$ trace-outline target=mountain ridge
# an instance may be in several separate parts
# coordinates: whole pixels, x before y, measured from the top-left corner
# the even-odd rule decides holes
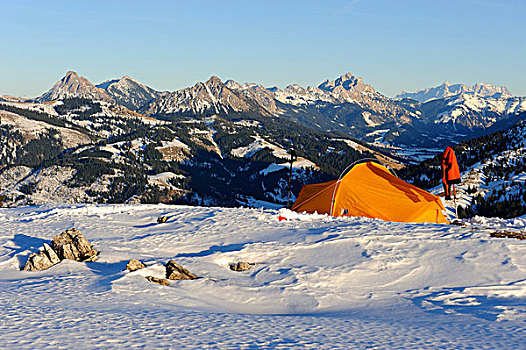
[[[417,147],[435,147],[441,142],[457,142],[516,114],[526,110],[526,98],[511,97],[507,88],[482,83],[469,86],[447,82],[434,89],[420,90],[432,95],[442,94],[448,97],[430,99],[423,103],[409,98],[392,99],[378,92],[362,78],[348,72],[332,80],[327,79],[316,87],[303,87],[296,84],[289,85],[283,89],[275,87],[268,88],[256,83],[239,83],[232,80],[223,81],[215,75],[204,82],[197,82],[193,86],[171,92],[159,92],[128,76],[103,82],[95,86],[73,72],[69,72],[52,88],[37,101],[74,97],[87,98],[121,105],[133,111],[152,117],[167,120],[173,120],[180,117],[203,118],[213,115],[258,114],[268,117],[285,118],[315,128],[336,132],[378,144]],[[386,130],[379,138],[378,130]]]
[[[493,98],[504,97],[514,97],[506,86],[497,86],[486,83],[477,83],[471,86],[458,83],[453,84],[447,81],[444,82],[444,83],[436,87],[426,88],[418,90],[414,92],[409,92],[403,91],[394,97],[399,99],[406,98],[410,98],[418,101],[424,103],[430,100],[444,98],[466,93],[476,95],[483,97],[495,97]]]

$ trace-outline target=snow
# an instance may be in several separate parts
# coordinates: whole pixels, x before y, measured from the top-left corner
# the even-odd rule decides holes
[[[265,140],[258,135],[251,137],[255,140],[247,146],[241,147],[231,150],[231,154],[236,157],[250,157],[259,151],[265,148],[270,149],[275,157],[289,160],[290,158],[288,151],[280,147]],[[309,168],[320,169],[314,162],[302,157],[298,157],[296,161],[293,162],[293,168],[297,169],[302,168]],[[288,168],[291,164],[287,162],[278,164],[274,163],[259,172],[265,175],[269,173],[278,171],[284,168]]]
[[[181,141],[177,138],[176,138],[171,141],[162,141],[162,147],[157,147],[157,149],[165,148],[168,147],[172,147],[184,149],[188,151],[190,150],[190,147],[186,144]]]
[[[477,113],[481,114],[481,122],[485,125],[490,125],[496,122],[495,114],[502,115],[512,115],[526,110],[526,99],[522,97],[503,97],[499,98],[483,97],[477,94],[463,93],[452,97],[447,104],[453,109],[440,113],[434,123],[447,123],[452,122],[456,123],[458,118],[464,115],[468,115],[471,113]]]
[[[390,131],[390,129],[378,129],[380,130],[375,130],[365,135],[367,137],[369,137],[381,135],[383,137],[386,133]]]
[[[486,197],[492,193],[496,193],[504,187],[505,189],[504,193],[501,197],[496,199],[496,201],[511,197],[513,195],[517,195],[524,186],[526,182],[526,172],[521,172],[519,168],[509,176],[508,181],[501,178],[495,180],[487,179],[487,167],[491,165],[504,165],[510,168],[523,160],[526,152],[526,148],[524,135],[526,131],[521,125],[509,130],[508,133],[516,136],[521,140],[517,147],[494,155],[490,158],[475,164],[461,174],[462,182],[456,185],[457,201],[457,205],[465,208],[471,205],[473,197],[480,195]],[[429,191],[436,194],[443,194],[443,188],[441,183]],[[455,215],[453,203],[445,203],[450,217]],[[523,198],[523,205],[526,203]],[[469,189],[473,193],[468,193]],[[440,153],[437,150],[436,154]]]
[[[172,172],[165,172],[154,175],[149,175],[148,177],[148,181],[150,184],[157,185],[163,187],[174,187],[170,184],[169,180],[173,178],[184,178],[184,176],[179,174],[176,174]]]
[[[368,126],[375,127],[381,125],[380,123],[374,122],[371,118],[371,113],[369,112],[364,112],[366,111],[362,112],[362,116],[364,120],[367,124]]]
[[[235,125],[238,125],[244,127],[261,127],[261,123],[255,120],[242,120],[234,122]]]
[[[58,114],[54,108],[56,106],[64,104],[61,100],[56,102],[49,103],[42,103],[20,102],[2,102],[3,106],[4,105],[12,106],[18,108],[36,112],[43,113],[53,116],[58,116]]]
[[[266,168],[258,172],[261,174],[266,176],[270,173],[282,170],[283,169],[289,169],[290,167],[290,163],[279,163],[281,164],[272,163]],[[314,163],[306,159],[300,157],[295,161],[293,163],[293,170],[311,168],[315,169],[319,169]]]
[[[510,220],[478,218],[462,223],[466,226],[393,223],[364,218],[339,218],[263,209],[215,208],[157,205],[72,205],[26,207],[0,210],[0,309],[0,339],[5,348],[69,347],[74,348],[107,347],[130,348],[148,347],[163,348],[271,349],[284,348],[328,349],[373,348],[407,349],[422,348],[524,348],[526,344],[526,258],[524,241],[490,238],[488,233],[496,229],[524,229],[526,217]],[[63,262],[43,272],[19,271],[29,254],[62,230],[77,227],[101,253],[98,261],[93,263]],[[163,277],[163,266],[171,258],[202,278],[191,281],[172,281],[171,286],[160,286],[146,281],[145,275]],[[238,260],[258,263],[250,271],[234,272],[227,267]],[[125,265],[132,257],[143,260],[148,268],[134,272],[125,272]],[[165,224],[155,223],[160,214],[169,217]],[[278,221],[278,215],[288,220]]]
[[[32,120],[14,113],[4,111],[0,111],[1,124],[12,126],[15,130],[19,130],[27,141],[28,140],[40,138],[41,134],[47,130],[55,130],[60,133],[64,144],[68,147],[73,147],[91,142],[90,138],[86,135],[74,130],[63,127],[56,126],[40,121]]]

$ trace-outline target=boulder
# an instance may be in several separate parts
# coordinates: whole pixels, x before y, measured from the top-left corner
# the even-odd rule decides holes
[[[231,264],[230,267],[231,270],[240,272],[249,270],[251,267],[255,265],[255,263],[244,262],[242,261],[240,262],[235,263],[237,264]]]
[[[151,276],[147,276],[146,279],[151,282],[159,284],[165,286],[169,286],[170,284],[170,283],[167,279],[163,279]]]
[[[125,268],[131,272],[141,269],[146,267],[146,265],[140,261],[136,259],[131,259],[127,264]]]
[[[165,223],[167,220],[167,216],[161,216],[157,218],[157,223]]]
[[[175,280],[188,280],[197,279],[198,277],[184,268],[173,260],[171,260],[165,265],[166,271],[166,276],[168,279]]]
[[[25,271],[37,271],[44,270],[60,262],[60,259],[50,246],[44,242],[42,251],[39,253],[32,253],[29,257],[23,269]]]
[[[73,228],[62,232],[61,234],[54,236],[52,241],[51,246],[61,260],[64,259],[68,259],[78,261],[96,261],[99,253],[89,242],[78,229]]]
[[[98,257],[99,252],[95,250],[92,246],[79,230],[73,228],[63,232],[59,235],[54,236],[50,244],[44,243],[39,253],[34,253],[30,255],[23,270],[30,271],[44,270],[58,263],[64,259],[69,259],[77,261],[96,261]]]

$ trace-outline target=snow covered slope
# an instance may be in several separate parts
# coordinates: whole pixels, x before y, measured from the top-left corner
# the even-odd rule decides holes
[[[392,223],[362,218],[334,218],[281,211],[289,220],[278,221],[278,212],[273,210],[208,208],[158,205],[123,205],[103,206],[83,205],[64,207],[42,206],[0,210],[0,310],[0,340],[4,346],[12,348],[59,347],[144,347],[167,348],[262,349],[293,348],[320,349],[380,348],[399,349],[428,348],[499,348],[518,349],[526,346],[526,248],[521,240],[489,238],[489,232],[501,229],[520,230],[526,225],[526,219],[502,220],[477,219],[463,223],[467,226]],[[63,262],[43,272],[19,271],[29,254],[57,234],[70,227],[79,228],[101,253],[98,262],[91,263]],[[163,264],[171,258],[202,278],[191,281],[172,281],[171,286],[160,286],[146,281],[145,276],[165,277]],[[129,273],[125,269],[126,262],[133,258],[144,260],[148,268]],[[248,272],[232,272],[228,265],[239,261],[257,263]],[[169,217],[165,224],[155,223],[160,214]]]
[[[485,97],[469,94],[460,94],[453,97],[438,101],[434,101],[433,106],[440,102],[442,107],[431,106],[437,113],[433,121],[436,124],[443,124],[452,123],[453,125],[462,126],[472,129],[477,128],[484,129],[489,127],[499,121],[507,118],[511,115],[526,111],[526,98],[522,97],[497,98]]]
[[[137,110],[146,103],[160,96],[162,93],[155,90],[143,84],[128,76],[124,76],[123,78],[114,80],[107,81],[97,85],[97,87],[103,89],[119,104],[133,110]]]

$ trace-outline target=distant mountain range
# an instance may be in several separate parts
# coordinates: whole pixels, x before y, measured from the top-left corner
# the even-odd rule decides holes
[[[254,114],[285,118],[310,127],[338,133],[382,145],[391,145],[407,147],[437,147],[445,142],[455,142],[493,130],[509,117],[526,110],[526,97],[513,97],[506,87],[498,87],[488,84],[477,84],[473,86],[445,83],[438,87],[418,91],[414,93],[403,93],[392,99],[382,95],[360,78],[348,73],[333,80],[326,80],[317,87],[304,87],[289,84],[285,89],[267,88],[255,83],[240,83],[230,80],[223,82],[213,75],[207,82],[198,82],[194,86],[172,92],[159,92],[127,76],[95,85],[74,72],[69,72],[46,93],[34,100],[38,102],[50,101],[73,97],[77,97],[117,104],[149,117],[166,120],[173,120],[182,116],[199,118],[214,115]]]
[[[441,99],[450,97],[461,94],[469,94],[484,98],[509,98],[513,96],[506,86],[495,86],[490,84],[478,83],[472,86],[468,86],[463,84],[452,84],[447,81],[437,87],[435,87],[419,90],[415,92],[403,92],[397,95],[396,98],[408,98],[416,100],[422,103],[435,99]]]
[[[432,148],[435,153],[446,145],[498,130],[505,130],[526,116],[526,99],[499,92],[493,93],[489,86],[448,90],[450,95],[421,102],[411,98],[388,98],[351,73],[321,83],[317,87],[290,85],[283,89],[229,80],[225,82],[214,76],[193,86],[173,92],[155,90],[127,76],[95,85],[74,72],[69,72],[48,91],[33,100],[0,95],[0,182],[8,205],[36,204],[47,202],[81,202],[114,203],[131,202],[154,203],[162,202],[213,205],[254,205],[260,201],[285,204],[287,199],[289,148],[295,148],[299,157],[293,168],[292,192],[296,194],[304,183],[336,178],[346,166],[361,158],[375,157],[395,168],[403,167],[417,149]]]

